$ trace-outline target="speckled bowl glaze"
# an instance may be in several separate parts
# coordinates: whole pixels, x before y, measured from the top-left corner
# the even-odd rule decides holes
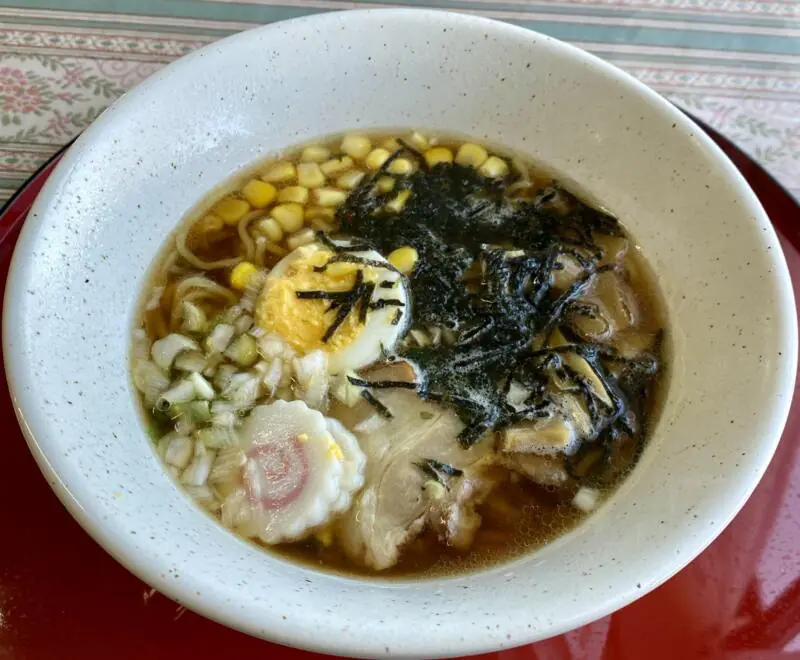
[[[664,581],[699,553],[731,520],[760,479],[780,437],[792,392],[796,355],[794,303],[787,270],[776,236],[752,192],[722,153],[691,123],[665,101],[623,73],[577,49],[523,29],[469,16],[413,10],[381,10],[319,15],[246,32],[203,49],[162,70],[109,109],[69,151],[37,201],[19,241],[7,290],[4,323],[6,367],[21,425],[49,483],[84,528],[133,573],[186,606],[232,627],[289,645],[360,657],[458,655],[514,646],[565,631],[621,607]],[[176,488],[156,459],[136,408],[128,362],[135,307],[148,267],[177,222],[207,191],[268,153],[307,139],[349,129],[396,126],[455,131],[527,152],[595,197],[627,224],[656,269],[667,303],[674,362],[663,416],[638,467],[614,497],[583,526],[533,555],[482,573],[429,581],[380,582],[327,575],[282,561],[236,538],[210,519]]]

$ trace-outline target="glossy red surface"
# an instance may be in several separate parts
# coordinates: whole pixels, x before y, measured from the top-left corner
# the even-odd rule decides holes
[[[175,658],[252,657],[302,659],[315,655],[272,645],[225,628],[181,608],[129,574],[87,536],[56,499],[39,472],[16,425],[5,381],[0,377],[1,462],[0,503],[0,660]],[[562,636],[524,647],[480,657],[502,660],[667,660],[703,658],[758,660],[800,658],[800,404],[798,396],[777,454],[756,492],[730,526],[701,556],[660,588],[613,615]],[[749,180],[782,237],[796,290],[800,291],[800,206],[770,178],[724,139],[713,135]],[[30,206],[53,165],[36,175],[0,215],[0,276],[4,282],[15,240]]]

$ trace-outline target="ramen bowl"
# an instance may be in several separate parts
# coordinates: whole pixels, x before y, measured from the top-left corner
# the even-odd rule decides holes
[[[789,276],[775,233],[754,195],[726,157],[681,113],[629,76],[575,48],[527,30],[469,16],[418,10],[376,10],[326,14],[272,25],[225,39],[170,65],[110,107],[70,149],[36,201],[18,243],[7,288],[4,321],[6,368],[20,424],[48,482],[81,525],[111,554],[140,578],[186,607],[241,631],[281,643],[340,655],[426,657],[469,654],[515,646],[564,632],[620,608],[662,583],[704,549],[727,525],[758,483],[777,445],[790,405],[796,362],[795,310]],[[161,468],[146,432],[130,377],[131,335],[148,268],[181,218],[219,184],[282,148],[345,130],[408,127],[468,135],[527,154],[618,216],[636,239],[653,268],[665,299],[671,363],[663,411],[643,456],[620,490],[580,527],[528,556],[484,571],[442,578],[386,581],[329,574],[283,560],[233,536],[194,505]]]

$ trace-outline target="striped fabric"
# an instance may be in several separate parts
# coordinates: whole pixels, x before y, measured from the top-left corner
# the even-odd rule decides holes
[[[574,43],[618,65],[729,136],[771,171],[788,188],[800,196],[800,0],[557,0],[549,2],[526,0],[438,0],[437,7],[487,16],[525,26]],[[327,10],[387,6],[391,3],[338,0],[58,0],[22,0],[14,5],[0,4],[0,200],[8,197],[50,154],[88,125],[110,102],[167,63],[217,38],[261,24]],[[404,0],[403,6],[426,6],[422,0]]]

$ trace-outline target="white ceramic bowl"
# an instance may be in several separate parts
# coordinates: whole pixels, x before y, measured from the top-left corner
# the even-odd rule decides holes
[[[133,573],[186,606],[230,626],[290,645],[362,657],[458,655],[513,646],[562,632],[621,607],[667,579],[701,551],[730,521],[758,482],[777,444],[790,405],[796,358],[795,308],[787,270],[776,236],[752,192],[722,153],[691,123],[665,101],[623,73],[577,49],[523,29],[468,16],[413,10],[381,10],[319,15],[254,30],[216,43],[162,70],[109,109],[68,152],[37,201],[18,243],[3,313],[6,366],[22,428],[49,483],[84,528]],[[667,301],[675,362],[663,416],[638,467],[616,495],[583,526],[535,554],[482,573],[455,578],[391,583],[335,577],[286,563],[235,538],[194,506],[171,482],[154,455],[135,405],[127,364],[134,309],[148,267],[177,221],[211,188],[270,152],[310,138],[349,129],[398,126],[455,131],[525,151],[578,184],[624,220],[654,265]]]

